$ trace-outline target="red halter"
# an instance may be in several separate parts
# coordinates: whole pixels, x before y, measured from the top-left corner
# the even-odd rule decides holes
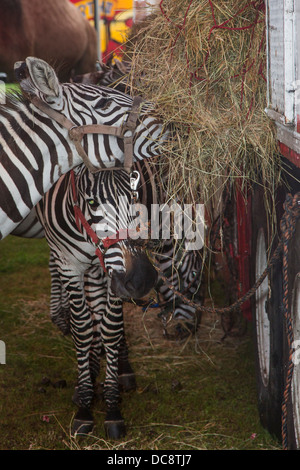
[[[81,224],[84,228],[88,235],[96,246],[96,250],[95,253],[98,257],[101,265],[104,271],[107,272],[104,262],[104,256],[107,249],[111,246],[127,238],[128,234],[128,229],[122,229],[118,231],[114,234],[103,239],[100,239],[96,233],[91,227],[84,216],[78,204],[78,200],[77,196],[75,180],[75,175],[73,170],[71,170],[71,180],[72,188],[74,203],[74,208],[75,218],[78,229],[82,232],[80,225]],[[100,249],[100,244],[104,246]]]

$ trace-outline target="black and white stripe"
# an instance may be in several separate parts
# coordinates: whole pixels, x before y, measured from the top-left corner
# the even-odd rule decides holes
[[[122,418],[118,409],[118,382],[120,358],[125,370],[130,370],[124,339],[122,311],[123,297],[139,297],[151,288],[155,276],[141,250],[127,242],[121,242],[109,248],[105,254],[105,263],[108,273],[107,277],[103,272],[89,236],[79,230],[76,224],[73,207],[74,203],[70,180],[71,176],[67,174],[61,178],[36,207],[51,251],[52,276],[51,311],[53,320],[62,321],[61,328],[69,326],[73,337],[78,359],[78,385],[77,400],[80,406],[75,422],[75,431],[89,429],[92,422],[90,407],[93,394],[93,384],[98,374],[101,346],[104,345],[108,364],[105,383],[105,396],[108,409],[106,420],[111,433],[111,422],[117,435],[121,435],[124,431]],[[110,125],[120,125],[127,116],[132,104],[132,99],[116,91],[87,85],[72,85],[65,84],[63,90],[66,96],[65,106],[58,110],[78,124],[88,124],[101,122]],[[99,210],[93,212],[93,200],[107,202],[110,196],[115,207],[117,201],[116,196],[121,191],[130,200],[131,194],[128,174],[124,171],[89,173],[86,168],[79,168],[76,172],[76,185],[80,199],[79,204],[87,219],[92,225],[99,221]],[[147,158],[157,154],[161,140],[162,130],[161,123],[147,114],[150,107],[144,107],[140,120],[135,131],[134,150],[136,160],[141,160],[143,165],[147,168]],[[85,151],[89,153],[94,152],[97,163],[105,161],[107,165],[123,159],[123,140],[104,135],[88,135],[82,140]],[[156,183],[142,172],[143,194],[148,194],[142,200],[148,204],[158,201]],[[190,267],[184,271],[187,276],[193,271],[191,264],[185,264],[180,259],[176,270],[184,265]],[[21,233],[23,223],[14,231],[18,235],[25,236],[26,230]],[[25,77],[24,89],[29,92],[32,86]],[[54,97],[50,102],[57,110],[57,104]],[[42,122],[44,118],[40,112],[35,111]],[[194,313],[187,310],[185,317]],[[152,193],[149,197],[149,179]],[[60,128],[56,123],[52,123],[55,129]],[[89,115],[92,107],[94,116]],[[169,253],[169,259],[175,260]],[[166,292],[162,291],[163,296],[167,296]],[[79,114],[82,120],[76,119]],[[168,297],[168,302],[174,300]],[[39,91],[38,96],[43,99]]]
[[[70,138],[67,130],[34,105],[31,98],[37,97],[51,108],[72,121],[77,126],[88,124],[103,124],[120,126],[127,120],[133,101],[131,97],[113,89],[81,84],[60,84],[53,69],[44,61],[30,57],[25,62],[16,64],[16,71],[24,96],[20,97],[5,97],[6,103],[0,106],[0,239],[11,233],[50,188],[60,176],[82,162],[74,143]],[[141,112],[134,136],[134,159],[141,159],[159,155],[161,145],[167,135],[158,119],[151,114],[151,105],[141,106]],[[84,137],[82,143],[89,160],[95,167],[114,166],[116,162],[124,162],[124,144],[122,138],[109,135],[91,134]]]
[[[98,63],[99,69],[98,71],[72,77],[71,81],[75,83],[82,83],[98,85],[115,88],[126,93],[130,88],[129,79],[129,75],[131,71],[131,63],[124,61],[120,61],[117,59],[115,59],[113,65],[111,62],[103,63]]]
[[[142,297],[153,287],[157,277],[153,267],[141,249],[129,240],[120,241],[107,249],[104,258],[106,274],[103,270],[95,253],[96,248],[88,233],[76,224],[74,210],[74,196],[71,183],[71,175],[67,174],[61,178],[37,205],[37,213],[44,230],[51,251],[52,273],[52,288],[53,302],[58,295],[59,313],[59,321],[64,315],[65,327],[69,324],[77,355],[78,365],[78,379],[77,400],[80,406],[74,424],[74,432],[78,431],[87,421],[92,422],[90,407],[93,396],[93,386],[99,372],[100,356],[103,345],[106,355],[107,365],[104,392],[108,410],[106,422],[122,422],[119,432],[124,433],[122,418],[118,409],[120,364],[119,351],[122,346],[123,368],[130,369],[128,361],[124,360],[124,343],[122,297]],[[86,219],[94,230],[98,230],[101,223],[101,207],[108,202],[118,213],[117,226],[106,218],[108,233],[115,233],[124,226],[123,219],[129,219],[129,224],[134,223],[128,215],[128,210],[131,200],[130,176],[125,170],[105,171],[92,174],[83,166],[76,169],[75,181],[78,195],[78,203]],[[128,204],[120,207],[118,203],[120,197],[126,198]],[[51,300],[51,310],[55,306]],[[67,303],[65,296],[67,292]]]
[[[79,377],[76,399],[80,406],[80,417],[83,409],[89,409],[93,393],[93,385],[99,373],[100,353],[104,345],[108,364],[105,390],[109,413],[107,419],[111,422],[114,415],[120,422],[120,416],[117,411],[118,383],[125,370],[125,376],[132,378],[133,374],[127,356],[127,348],[123,329],[122,308],[124,291],[119,292],[119,296],[112,291],[112,272],[125,270],[124,260],[131,254],[138,256],[139,252],[130,243],[116,244],[106,251],[105,261],[108,271],[108,278],[104,273],[95,252],[95,246],[84,230],[81,234],[76,224],[74,210],[74,197],[71,185],[71,175],[67,174],[60,179],[38,204],[36,209],[50,247],[51,299],[51,319],[65,335],[71,330],[77,352]],[[91,225],[99,221],[99,201],[113,204],[118,211],[118,195],[125,195],[129,204],[132,196],[129,177],[126,171],[100,172],[94,176],[84,167],[77,167],[76,172],[76,187],[79,197],[79,206]],[[202,265],[200,253],[177,248],[178,243],[171,239],[159,243],[160,249],[154,250],[162,270],[174,287],[195,301],[198,295],[200,270]],[[178,322],[178,336],[195,331],[200,320],[195,309],[178,298],[162,281],[157,287],[161,296],[162,308],[161,315],[163,319],[172,318]],[[139,201],[151,208],[151,202],[162,203],[163,193],[158,182],[158,175],[148,162],[144,161],[134,165],[140,174]],[[77,418],[75,430],[82,425],[82,419]],[[24,234],[22,223],[15,234]],[[145,287],[151,287],[146,274]],[[135,297],[134,292],[130,291],[126,297]],[[112,226],[111,231],[116,232],[118,227]],[[36,227],[41,225],[36,218]]]
[[[158,316],[162,319],[164,327],[164,333],[167,338],[174,338],[180,340],[184,339],[188,336],[195,333],[201,321],[201,315],[200,310],[189,304],[188,299],[201,305],[203,301],[203,294],[202,290],[203,284],[203,255],[202,250],[187,250],[186,245],[184,240],[174,240],[173,238],[165,241],[156,253],[156,257],[159,267],[167,281],[167,282],[160,278],[156,288],[160,295],[160,306],[161,310]],[[177,291],[184,295],[187,300],[184,300],[170,289],[169,284]]]

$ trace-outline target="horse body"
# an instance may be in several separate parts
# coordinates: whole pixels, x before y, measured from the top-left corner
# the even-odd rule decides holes
[[[0,72],[7,73],[9,81],[14,81],[14,63],[24,59],[28,56],[39,57],[59,69],[58,76],[61,81],[68,81],[72,73],[79,74],[94,71],[97,59],[97,35],[94,29],[77,8],[67,0],[2,0],[0,7]]]

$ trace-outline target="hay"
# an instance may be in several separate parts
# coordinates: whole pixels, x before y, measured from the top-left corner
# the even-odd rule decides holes
[[[264,0],[253,2],[246,0],[162,0],[155,14],[134,27],[126,45],[125,59],[132,63],[131,84],[135,94],[141,94],[154,103],[160,115],[174,130],[174,140],[165,160],[168,170],[168,192],[207,204],[219,190],[237,179],[250,184],[260,179],[271,188],[275,188],[280,178],[280,167],[273,125],[264,112],[267,98],[265,36]]]

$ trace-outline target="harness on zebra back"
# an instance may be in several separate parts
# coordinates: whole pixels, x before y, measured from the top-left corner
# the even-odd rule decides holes
[[[31,99],[32,104],[49,117],[68,130],[69,137],[74,143],[77,151],[90,172],[94,173],[105,170],[117,170],[124,169],[129,172],[131,171],[133,164],[133,140],[134,132],[139,115],[140,106],[143,100],[142,97],[138,96],[134,97],[132,107],[125,122],[120,126],[111,126],[103,124],[90,124],[78,126],[61,113],[55,110],[36,96]],[[85,134],[101,134],[110,135],[122,138],[124,142],[124,163],[122,167],[105,167],[102,161],[99,162],[103,165],[100,169],[92,165],[81,143],[81,142]]]

